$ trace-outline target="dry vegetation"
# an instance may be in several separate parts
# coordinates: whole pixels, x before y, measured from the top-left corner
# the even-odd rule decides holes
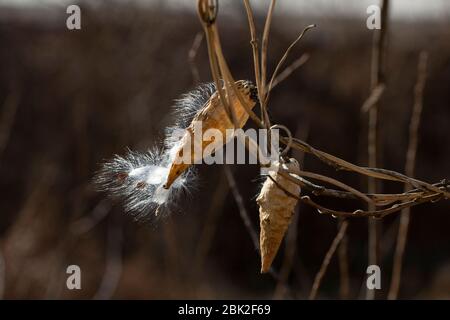
[[[254,201],[259,188],[255,180],[259,171],[257,166],[235,166],[233,171],[216,166],[200,166],[201,181],[186,210],[152,226],[137,224],[123,214],[121,206],[92,191],[90,181],[100,162],[114,153],[123,153],[125,145],[141,151],[161,140],[159,134],[171,121],[168,107],[173,98],[192,87],[197,80],[210,81],[208,51],[199,37],[200,26],[195,15],[129,7],[100,7],[95,9],[85,6],[83,31],[70,33],[63,27],[65,15],[47,24],[40,18],[19,20],[21,13],[12,11],[0,26],[2,76],[0,86],[2,101],[0,130],[1,210],[1,253],[5,267],[0,269],[1,292],[5,297],[162,298],[270,297],[285,298],[330,297],[363,297],[363,284],[367,262],[367,219],[353,217],[345,221],[331,219],[331,214],[345,218],[364,204],[354,198],[385,204],[392,200],[368,195],[343,186],[345,194],[310,186],[309,197],[301,199],[271,276],[258,275],[259,258],[255,252],[258,209]],[[319,24],[290,53],[284,66],[302,65],[270,93],[270,107],[259,114],[264,127],[268,122],[284,124],[297,139],[292,141],[292,154],[300,161],[306,155],[297,174],[309,179],[330,177],[364,191],[366,182],[357,175],[335,170],[316,160],[327,158],[342,167],[350,165],[310,147],[314,146],[354,163],[366,163],[367,134],[360,110],[367,97],[374,97],[370,87],[371,35],[361,21],[312,20],[306,17],[283,23],[275,13],[270,29],[270,45],[261,61],[271,75],[284,51],[302,28],[311,23]],[[446,85],[450,79],[450,48],[444,40],[449,37],[448,28],[430,22],[417,29],[414,40],[408,39],[408,26],[392,23],[389,28],[385,74],[386,87],[378,102],[378,167],[405,172],[405,153],[415,169],[406,169],[407,174],[433,183],[447,176],[450,168],[448,145],[449,95]],[[449,297],[449,270],[448,201],[413,207],[403,267],[400,297]],[[225,60],[235,79],[254,79],[255,70],[246,13],[243,5],[238,17],[220,16],[218,22],[223,52],[221,71],[226,73]],[[378,259],[383,271],[383,288],[376,298],[387,298],[399,218],[396,214],[379,221]],[[394,174],[395,179],[411,182],[411,188],[404,190],[402,184],[388,182],[378,186],[378,192],[397,194],[418,189],[415,199],[436,200],[441,199],[444,189]],[[65,289],[65,266],[78,263],[83,271],[83,291],[72,292]],[[261,67],[259,101],[266,101],[265,84],[271,79]],[[391,178],[392,173],[350,166],[351,171]],[[426,86],[424,78],[424,57],[418,69],[419,54],[426,48],[428,54]],[[411,120],[412,109],[415,116],[422,112],[420,131]],[[264,30],[265,17],[256,17],[256,30]],[[394,199],[411,200],[408,193]],[[411,145],[409,132],[418,133]],[[312,205],[330,215],[319,215]],[[404,212],[401,220],[403,226],[409,214]],[[323,207],[340,209],[327,212]]]

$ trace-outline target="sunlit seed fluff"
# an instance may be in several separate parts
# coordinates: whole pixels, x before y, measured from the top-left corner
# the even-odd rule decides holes
[[[291,195],[299,196],[301,191],[298,185],[282,176],[275,171],[269,171],[270,177],[267,177],[256,200],[259,206],[260,220],[260,241],[261,263],[261,273],[268,272],[277,253],[281,243],[291,221],[295,207],[298,201]],[[295,159],[291,158],[288,163],[283,164],[277,163],[273,164],[276,168],[280,166],[287,170],[291,169],[295,170],[299,170],[299,164]]]
[[[163,151],[156,149],[152,149],[145,153],[130,152],[124,157],[116,155],[113,159],[105,163],[95,177],[95,182],[100,190],[109,192],[110,194],[123,200],[125,210],[129,212],[138,219],[148,217],[152,214],[164,214],[177,209],[180,195],[190,188],[195,178],[192,170],[185,172],[173,185],[169,190],[162,188],[162,185],[166,178],[168,171],[168,157]]]

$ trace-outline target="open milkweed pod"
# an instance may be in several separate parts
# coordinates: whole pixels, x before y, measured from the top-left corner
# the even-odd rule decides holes
[[[169,172],[165,183],[164,188],[168,189],[177,178],[189,167],[194,163],[198,163],[224,145],[234,136],[226,135],[227,129],[233,129],[234,125],[228,116],[224,106],[221,102],[218,92],[216,90],[211,96],[202,108],[198,112],[193,119],[191,123],[171,152],[171,162]],[[251,109],[254,107],[257,101],[257,91],[255,86],[250,81],[242,80],[238,80],[235,84],[247,106]],[[248,120],[249,115],[237,96],[231,91],[230,98],[226,97],[230,102],[230,106],[233,110],[236,117],[238,128],[242,128]],[[222,139],[214,140],[203,140],[204,133],[211,129],[215,129],[220,131]]]
[[[261,263],[261,273],[268,272],[290,223],[296,205],[298,200],[286,193],[280,186],[293,195],[299,196],[301,191],[299,186],[291,181],[273,171],[269,172],[270,177],[267,177],[256,200],[259,206],[260,218],[260,241]],[[292,169],[299,170],[299,164],[296,159],[291,158],[288,163],[274,163],[275,168],[279,168],[280,166],[286,170]]]

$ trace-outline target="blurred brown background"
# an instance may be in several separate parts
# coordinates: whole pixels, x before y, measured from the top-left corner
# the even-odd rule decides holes
[[[164,128],[172,122],[170,107],[176,97],[194,87],[188,53],[201,26],[194,12],[160,5],[142,6],[129,2],[102,1],[82,4],[82,30],[67,31],[65,6],[0,6],[0,295],[4,298],[273,298],[306,298],[315,275],[336,232],[337,221],[300,204],[293,235],[297,251],[285,292],[270,275],[259,274],[259,256],[252,243],[220,166],[199,166],[199,183],[184,204],[185,209],[162,221],[139,223],[123,213],[122,205],[93,190],[91,179],[102,162],[116,153],[124,154],[127,147],[140,151],[160,143]],[[324,16],[275,14],[270,40],[269,71],[273,69],[286,48],[307,24],[318,24],[293,51],[288,63],[304,53],[310,53],[310,60],[272,92],[270,108],[273,122],[286,125],[298,136],[318,148],[358,164],[365,164],[366,131],[360,109],[369,92],[370,58],[372,32],[366,28],[365,19],[335,16],[324,7]],[[415,176],[432,183],[450,177],[450,89],[450,20],[425,19],[416,21],[393,20],[389,34],[387,65],[387,90],[380,104],[381,166],[403,173],[419,51],[427,49],[430,59]],[[450,203],[443,201],[413,208],[400,294],[401,298],[450,298]],[[233,3],[235,10],[220,15],[219,22],[223,48],[236,79],[254,79],[247,20],[242,4]],[[367,262],[367,219],[353,219],[349,227],[348,248],[350,275],[350,298],[362,298]],[[254,200],[259,188],[258,166],[232,167],[256,230],[258,223],[258,210]],[[382,288],[378,297],[385,297],[389,283],[398,214],[383,220],[382,253]],[[358,176],[337,172],[307,155],[302,166],[308,170],[332,176],[359,188],[365,189],[365,181]],[[334,256],[319,293],[320,298],[339,298],[339,267]],[[69,291],[66,287],[66,267],[71,264],[80,265],[82,272],[82,290]],[[202,42],[195,59],[202,82],[210,81],[206,48]],[[339,209],[352,209],[356,204],[320,198],[320,202]],[[383,185],[383,192],[402,192],[402,185]],[[279,270],[285,252],[281,249],[274,267]],[[261,11],[257,21],[258,30],[262,30],[264,18]]]

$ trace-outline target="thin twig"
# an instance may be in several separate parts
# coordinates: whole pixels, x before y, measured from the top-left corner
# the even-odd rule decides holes
[[[301,199],[306,203],[314,207],[322,213],[329,214],[334,216],[349,217],[355,217],[360,216],[381,218],[387,215],[418,204],[431,201],[435,202],[445,198],[449,198],[449,192],[446,180],[444,188],[437,185],[432,185],[406,176],[399,173],[388,170],[375,168],[366,168],[357,166],[321,151],[313,148],[306,143],[298,139],[293,139],[293,146],[317,156],[321,160],[338,168],[342,168],[351,171],[355,171],[366,175],[388,180],[399,181],[418,187],[420,190],[425,191],[419,198],[414,198],[409,201],[394,204],[388,208],[380,210],[376,210],[372,208],[366,211],[359,209],[353,212],[338,211],[326,208],[317,204],[308,197]],[[288,179],[302,186],[305,182],[290,174],[281,173]],[[284,137],[279,139],[285,143]],[[427,192],[431,190],[433,192]]]
[[[231,73],[227,64],[220,45],[220,41],[216,41],[215,46],[215,53],[216,53],[223,79],[225,79],[225,83],[227,84],[226,89],[227,95],[231,95],[231,92],[238,98],[239,102],[246,111],[247,113],[252,119],[255,123],[259,124],[262,129],[263,126],[262,121],[252,110],[247,104],[244,100],[240,91],[236,88],[235,81]]]
[[[416,159],[418,140],[418,134],[423,106],[423,99],[427,73],[428,54],[425,52],[421,52],[418,65],[418,75],[415,87],[415,95],[409,130],[409,143],[407,151],[405,169],[405,175],[414,176],[414,170]],[[397,244],[394,256],[393,272],[389,291],[388,295],[388,299],[393,300],[397,299],[400,285],[403,260],[406,244],[409,226],[410,216],[410,209],[408,208],[403,210],[400,216]],[[409,187],[406,186],[405,192],[409,191]]]
[[[306,33],[309,30],[317,26],[314,24],[312,24],[303,29],[303,30],[300,34],[291,44],[287,49],[277,65],[269,83],[268,90],[267,88],[267,93],[263,102],[264,105],[267,105],[269,98],[272,87],[273,89],[273,84],[276,78],[281,67],[284,63],[288,56],[290,52],[295,46],[303,37]]]
[[[382,218],[388,215],[419,204],[429,202],[435,202],[441,200],[443,197],[443,195],[438,193],[413,199],[413,200],[395,204],[390,207],[384,209],[378,210],[369,210],[365,211],[360,209],[358,209],[352,212],[341,211],[328,208],[322,206],[313,201],[310,197],[305,195],[300,197],[291,193],[287,190],[281,185],[277,182],[268,174],[268,177],[281,189],[289,196],[294,198],[307,204],[318,210],[319,214],[327,214],[336,217],[346,218],[349,217],[365,217]],[[283,176],[296,183],[295,178],[293,177],[288,178],[290,176],[283,173]]]
[[[344,220],[340,226],[339,230],[330,247],[326,254],[321,266],[316,276],[309,296],[309,300],[313,300],[316,298],[318,290],[331,260],[336,250],[344,236],[349,222]]]
[[[374,88],[373,89],[371,93],[367,99],[363,104],[361,108],[361,113],[365,113],[371,110],[371,108],[377,104],[383,93],[385,88],[385,86],[383,83],[379,84]]]
[[[292,148],[300,150],[313,155],[323,162],[339,170],[353,171],[354,172],[371,177],[393,181],[403,182],[403,180],[398,177],[394,177],[391,175],[379,172],[375,172],[369,169],[361,167],[346,161],[342,159],[320,150],[315,148],[303,141],[297,138],[292,138]],[[288,140],[281,136],[280,140],[283,144],[287,144]]]
[[[364,195],[368,197],[378,206],[384,206],[389,205],[396,202],[406,200],[411,200],[431,194],[435,192],[428,192],[422,191],[418,189],[414,189],[407,192],[399,194],[370,194],[364,193]],[[330,197],[356,200],[361,198],[350,192],[326,188],[326,187],[311,182],[304,178],[299,177],[298,182],[301,186],[303,188],[311,193],[316,196],[326,196]],[[448,183],[445,181],[433,185],[442,189],[443,188],[450,187],[450,182]]]
[[[360,209],[358,209],[352,212],[340,211],[327,208],[320,205],[311,200],[309,196],[304,196],[300,198],[300,200],[310,205],[318,210],[322,214],[326,214],[331,215],[335,217],[364,217],[383,218],[388,215],[393,213],[398,212],[406,208],[415,206],[419,204],[438,201],[442,199],[442,195],[438,194],[433,194],[433,195],[422,197],[418,199],[412,201],[408,201],[392,205],[392,206],[385,209],[375,210],[369,210],[365,211]]]
[[[240,215],[249,234],[251,238],[253,244],[255,248],[259,253],[259,240],[257,232],[254,228],[249,215],[245,206],[244,201],[238,189],[234,176],[229,167],[225,165],[224,168],[225,174],[232,193],[239,210]]]
[[[431,191],[442,194],[446,198],[450,198],[450,191],[446,188],[439,188],[439,186],[435,185],[409,177],[394,171],[385,169],[375,168],[361,167],[346,161],[342,159],[315,148],[303,141],[297,138],[292,138],[292,148],[307,152],[313,155],[325,163],[339,170],[343,170],[355,172],[366,176],[384,180],[395,181],[405,183],[424,191]],[[280,143],[287,144],[290,142],[285,138],[280,136]]]
[[[297,171],[290,171],[293,173],[298,175],[299,176],[304,177],[308,177],[310,178],[319,180],[336,186],[342,188],[342,189],[354,194],[362,199],[368,203],[373,203],[373,200],[365,195],[365,194],[359,191],[354,188],[347,185],[335,179],[318,174],[310,172],[299,170],[295,170]],[[284,170],[280,170],[280,175],[282,171]]]
[[[265,85],[267,76],[266,77],[267,71],[267,66],[268,46],[269,36],[272,18],[276,2],[275,0],[271,0],[266,19],[264,28],[262,41],[261,56],[261,79],[262,85]],[[263,93],[265,93],[265,88],[263,88]]]
[[[204,37],[204,33],[202,32],[198,32],[195,37],[191,47],[188,54],[188,59],[194,84],[195,83],[199,83],[200,81],[200,76],[198,68],[196,62],[195,64],[195,59],[197,55],[200,46]]]
[[[310,55],[306,53],[304,54],[303,54],[287,67],[277,76],[275,78],[272,84],[272,88],[270,89],[273,89],[280,83],[285,80],[296,70],[305,64],[309,59]]]
[[[267,129],[271,126],[269,117],[267,111],[267,96],[269,93],[266,88],[267,70],[268,43],[271,24],[272,19],[275,5],[277,0],[271,0],[267,15],[263,32],[261,54],[261,79],[260,83],[261,87],[262,97],[263,100],[260,101],[262,116],[265,125]]]
[[[249,3],[249,0],[244,0],[244,3],[246,11],[249,24],[251,39],[250,44],[251,42],[252,49],[255,77],[255,83],[257,87],[259,100],[262,101],[263,96],[261,90],[262,86],[260,82],[261,80],[261,68],[259,60],[259,54],[258,41],[256,35],[256,29],[255,25],[253,12]]]

